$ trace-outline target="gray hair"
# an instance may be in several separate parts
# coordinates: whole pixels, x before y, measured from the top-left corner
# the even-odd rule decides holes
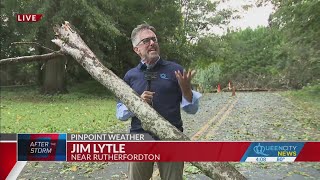
[[[133,30],[131,34],[131,38],[132,44],[134,47],[138,44],[140,40],[137,37],[140,32],[144,30],[150,30],[154,32],[155,34],[156,29],[152,26],[151,26],[148,24],[141,24],[139,25],[135,28]]]

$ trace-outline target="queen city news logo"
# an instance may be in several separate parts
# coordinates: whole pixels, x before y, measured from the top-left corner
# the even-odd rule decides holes
[[[249,147],[245,153],[241,160],[243,162],[270,162],[289,161],[294,161],[296,157],[297,157],[304,145],[304,143],[302,142],[253,142]]]

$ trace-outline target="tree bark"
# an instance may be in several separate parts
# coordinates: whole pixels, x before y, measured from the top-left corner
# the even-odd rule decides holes
[[[61,26],[53,27],[56,34],[56,39],[52,40],[55,44],[59,46],[63,52],[70,55],[84,67],[90,74],[94,78],[115,94],[115,96],[121,100],[128,108],[132,112],[141,120],[143,128],[155,134],[162,140],[191,140],[167,121],[160,115],[148,104],[141,99],[136,92],[132,89],[121,79],[111,71],[102,65],[95,55],[76,32],[72,29],[70,24],[67,22]],[[243,175],[237,171],[234,167],[227,163],[214,163],[209,162],[205,163],[192,163],[208,176],[215,179],[246,179]]]
[[[51,60],[47,61],[44,65],[43,73],[43,77],[42,90],[41,88],[42,93],[47,94],[65,93],[67,92],[65,78],[65,64],[66,58],[62,56],[56,59]]]

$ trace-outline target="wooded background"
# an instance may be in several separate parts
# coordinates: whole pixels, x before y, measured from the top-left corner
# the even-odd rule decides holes
[[[219,83],[224,87],[231,80],[237,88],[292,89],[298,89],[308,85],[320,84],[320,0],[314,0],[303,1],[297,0],[260,0],[255,4],[244,6],[243,10],[268,3],[273,3],[274,12],[269,16],[269,26],[243,30],[225,29],[227,33],[221,36],[216,35],[210,31],[210,27],[215,26],[225,27],[233,19],[240,18],[238,13],[232,9],[218,11],[216,7],[221,2],[212,2],[208,0],[125,0],[113,1],[97,0],[93,1],[85,0],[62,0],[52,1],[30,0],[15,1],[5,0],[1,2],[1,30],[0,34],[1,50],[1,59],[12,57],[50,53],[47,49],[27,44],[11,44],[15,42],[36,42],[53,50],[60,50],[50,41],[55,37],[52,28],[55,24],[60,24],[66,20],[75,26],[78,32],[90,48],[106,66],[120,77],[139,62],[139,58],[132,50],[130,35],[133,28],[144,22],[151,24],[156,28],[161,50],[161,56],[166,59],[174,60],[188,68],[197,69],[197,74],[193,82],[199,85],[202,91],[210,91]],[[41,86],[41,93],[51,94],[67,92],[68,86],[91,79],[90,75],[76,62],[71,57],[61,57],[46,62],[16,63],[1,65],[1,77],[0,86],[31,85]],[[43,14],[41,21],[34,23],[18,23],[15,15],[21,13],[29,14],[33,13]]]

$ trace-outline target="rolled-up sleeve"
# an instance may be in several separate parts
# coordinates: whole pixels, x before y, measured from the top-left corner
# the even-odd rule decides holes
[[[199,99],[202,95],[202,94],[196,91],[192,90],[192,94],[193,94],[192,98],[192,102],[190,102],[183,97],[182,98],[181,106],[184,111],[189,114],[194,114],[198,111],[199,103]]]
[[[125,121],[134,116],[134,114],[130,111],[128,109],[123,103],[119,102],[117,102],[116,115],[117,119],[122,120],[120,121]]]

